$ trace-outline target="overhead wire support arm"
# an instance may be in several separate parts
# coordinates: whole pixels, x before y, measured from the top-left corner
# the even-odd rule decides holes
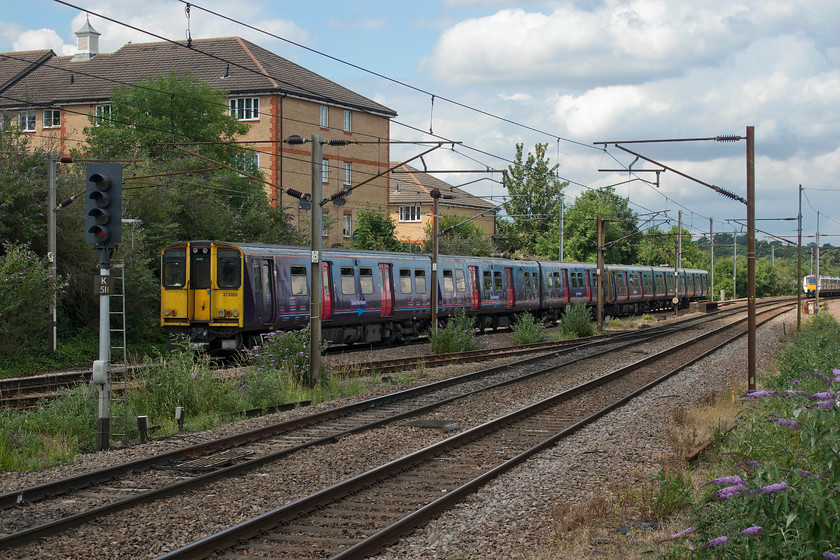
[[[668,166],[642,155],[616,143],[615,142],[615,147],[651,163],[662,167],[666,170],[671,171],[685,178],[709,188],[728,198],[747,204],[747,200],[740,196],[730,191],[695,178]],[[709,140],[714,140],[719,137],[709,138]]]

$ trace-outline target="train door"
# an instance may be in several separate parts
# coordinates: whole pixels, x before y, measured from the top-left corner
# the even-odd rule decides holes
[[[211,265],[212,261],[209,247],[194,247],[192,249],[190,261],[190,288],[193,304],[191,312],[191,319],[195,321],[204,322],[210,322],[211,307],[210,303],[211,281]]]
[[[595,291],[597,288],[597,274],[590,276],[590,271],[585,269],[584,274],[584,282],[586,289],[586,294],[585,301],[589,302],[592,301],[593,297],[597,297],[597,292]]]
[[[569,303],[569,286],[568,269],[563,268],[562,271],[562,295],[564,303]]]
[[[270,259],[263,259],[255,261],[254,270],[254,277],[253,282],[256,319],[261,324],[271,324],[274,316],[274,262]]]
[[[381,310],[380,315],[383,317],[390,317],[393,313],[393,302],[394,304],[391,276],[391,264],[379,264],[381,283]]]
[[[332,318],[333,309],[331,296],[332,292],[330,268],[330,262],[322,262],[322,292],[321,315],[321,319],[328,319]],[[312,297],[317,297],[314,293]]]
[[[507,302],[506,307],[509,309],[513,308],[515,304],[515,296],[513,276],[513,269],[509,267],[505,267],[505,274],[507,298]]]
[[[478,310],[480,306],[480,288],[478,272],[478,268],[474,266],[470,266],[469,269],[471,303],[471,310]]]

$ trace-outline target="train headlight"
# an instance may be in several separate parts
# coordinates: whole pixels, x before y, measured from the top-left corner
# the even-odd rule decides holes
[[[225,316],[227,317],[231,317],[232,313],[230,310],[226,310],[225,312]]]
[[[224,311],[220,309],[219,311],[218,309],[218,315],[219,317],[223,317],[224,315]]]
[[[234,310],[233,313],[233,317],[238,317],[238,310]]]
[[[169,309],[165,309],[163,313],[165,317],[170,315],[170,311]]]

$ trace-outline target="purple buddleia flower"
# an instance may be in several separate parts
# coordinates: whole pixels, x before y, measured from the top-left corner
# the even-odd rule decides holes
[[[713,493],[713,495],[717,496],[719,499],[724,500],[728,499],[743,493],[747,491],[746,485],[741,484],[737,484],[735,485],[729,486],[720,489]]]
[[[823,553],[823,557],[829,560],[840,560],[840,556],[832,552],[827,551]]]
[[[760,534],[763,530],[764,529],[760,526],[751,526],[751,527],[744,529],[740,534],[740,536],[755,535],[756,535]]]
[[[781,418],[777,418],[772,420],[768,420],[768,422],[775,423],[792,428],[797,428],[798,426],[796,422],[797,421]]]
[[[814,403],[810,406],[820,408],[829,408],[834,405],[835,401],[833,399],[831,400],[826,400]]]
[[[728,542],[728,537],[724,535],[711,540],[707,542],[705,546],[708,547],[715,547],[724,544]]]
[[[690,550],[692,551],[695,550],[695,547],[692,541],[687,539],[683,542],[685,542],[685,546]]]
[[[678,539],[694,532],[694,527],[690,527],[678,533],[671,536],[670,539]]]
[[[716,484],[724,484],[728,485],[743,484],[743,480],[737,475],[722,477],[718,478],[706,483],[704,486]]]
[[[804,478],[810,476],[811,473],[809,471],[801,469],[797,469],[798,474]]]
[[[830,392],[821,392],[806,397],[810,400],[817,400],[824,401],[828,399],[834,399],[834,394]]]
[[[775,391],[764,391],[755,391],[749,392],[743,395],[742,394],[742,398],[756,398],[772,397],[780,395]]]
[[[783,481],[783,482],[778,483],[762,487],[758,492],[764,493],[768,493],[779,492],[787,489],[788,487],[787,483]]]
[[[758,467],[759,463],[756,461],[748,461],[740,464],[742,467],[749,468],[754,468]]]

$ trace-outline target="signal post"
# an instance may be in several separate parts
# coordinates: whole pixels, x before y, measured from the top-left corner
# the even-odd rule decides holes
[[[99,257],[99,274],[94,284],[95,290],[100,295],[99,359],[94,361],[92,381],[99,389],[99,401],[96,438],[96,449],[100,451],[109,449],[111,432],[110,413],[110,296],[113,282],[110,276],[111,258],[116,246],[121,240],[122,170],[122,164],[106,163],[90,163],[86,169],[86,196],[85,241],[94,245]]]

